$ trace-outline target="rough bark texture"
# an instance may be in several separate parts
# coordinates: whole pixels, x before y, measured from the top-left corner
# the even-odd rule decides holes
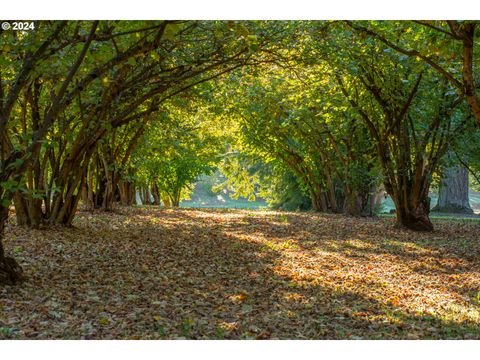
[[[427,196],[415,197],[417,196],[407,196],[406,199],[401,197],[397,198],[392,197],[395,203],[396,207],[397,224],[415,231],[433,231],[433,225],[429,218],[430,200]]]
[[[160,205],[160,193],[157,184],[154,182],[153,182],[151,190],[153,198],[154,198],[153,205]]]
[[[355,191],[353,190],[349,187],[346,188],[346,193],[344,209],[346,214],[352,216],[358,216],[362,215],[363,208],[364,204],[363,204],[361,196]]]
[[[321,193],[317,193],[313,191],[310,191],[310,195],[312,207],[313,210],[316,211],[321,212],[325,211],[326,207],[326,206],[323,194]]]
[[[468,172],[466,168],[459,165],[447,168],[443,175],[440,184],[438,202],[436,206],[431,210],[436,212],[459,213],[469,214],[474,213],[469,204],[468,185]]]
[[[408,228],[412,230],[419,231],[433,231],[433,225],[429,218],[429,213],[424,206],[420,206],[412,211],[406,212],[399,217],[398,215],[396,219],[399,219],[399,224]],[[402,211],[398,212],[402,214]]]
[[[124,181],[120,180],[118,184],[118,189],[120,197],[120,203],[125,206],[129,206],[136,205],[136,197],[135,184],[131,182],[127,181]]]
[[[476,24],[473,23],[463,24],[461,31],[459,28],[454,29],[457,31],[460,30],[460,35],[463,42],[463,77],[464,89],[468,104],[478,124],[480,125],[480,99],[476,92],[477,87],[475,82],[474,71],[474,37]]]
[[[15,259],[5,256],[3,245],[4,228],[8,217],[8,207],[0,206],[0,285],[12,285],[17,283],[22,280],[22,269]]]

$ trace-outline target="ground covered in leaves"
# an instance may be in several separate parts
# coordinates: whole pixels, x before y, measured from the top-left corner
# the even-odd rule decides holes
[[[27,230],[11,225],[7,229],[5,242],[8,253],[14,254],[24,268],[27,280],[19,286],[0,288],[0,338],[57,339],[169,339],[176,338],[199,339],[317,339],[328,338],[357,339],[480,338],[480,225],[470,223],[438,222],[434,232],[421,234],[395,228],[392,219],[359,219],[333,215],[263,211],[190,209],[166,210],[151,207],[123,209],[118,213],[80,213],[72,229]]]

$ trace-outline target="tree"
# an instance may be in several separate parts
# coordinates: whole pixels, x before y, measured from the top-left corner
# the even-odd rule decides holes
[[[192,99],[178,99],[164,107],[163,116],[149,125],[146,133],[141,140],[141,144],[135,151],[132,160],[141,175],[140,181],[145,192],[145,202],[150,203],[148,192],[151,190],[155,203],[159,203],[161,198],[166,206],[178,207],[181,199],[187,197],[192,188],[193,183],[201,174],[208,174],[212,172],[216,163],[219,159],[218,155],[224,151],[220,138],[222,134],[215,125],[215,118],[206,119],[211,115],[207,110],[200,107],[200,102],[195,103],[196,111]]]
[[[464,167],[458,164],[444,169],[440,182],[438,200],[437,205],[431,210],[436,212],[459,213],[473,214],[473,211],[470,206],[469,201],[468,170]]]
[[[368,140],[368,130],[364,125],[355,121],[356,114],[349,109],[349,105],[335,86],[334,82],[317,76],[320,70],[324,75],[325,67],[300,64],[293,68],[282,63],[278,65],[265,65],[252,76],[247,68],[240,74],[232,75],[227,86],[225,102],[230,102],[231,116],[240,122],[239,141],[229,167],[238,168],[241,158],[235,153],[242,152],[258,159],[267,167],[279,160],[296,177],[304,192],[309,195],[313,209],[320,211],[343,212],[353,215],[372,214],[372,196],[378,184],[378,167],[374,157],[373,146]],[[240,182],[235,179],[237,191],[241,184],[246,189],[255,187],[247,186],[249,177],[254,182],[254,174],[247,174],[243,171],[245,181]],[[257,168],[260,189],[263,177]],[[242,190],[242,195],[247,197],[251,195]]]
[[[446,151],[451,140],[465,129],[469,121],[468,115],[459,107],[462,98],[457,96],[446,81],[438,85],[435,73],[420,62],[392,51],[381,42],[374,39],[365,42],[361,34],[352,33],[340,28],[331,28],[330,38],[321,41],[324,46],[321,50],[325,60],[332,66],[332,71],[343,94],[367,126],[372,140],[376,144],[378,157],[382,167],[385,189],[395,203],[398,224],[414,230],[429,231],[434,228],[428,216],[430,207],[428,194],[432,175]]]
[[[479,95],[474,70],[477,60],[474,50],[478,22],[333,22],[137,21],[64,21],[38,23],[37,30],[20,34],[2,32],[0,72],[0,283],[13,283],[20,278],[20,267],[3,251],[2,236],[12,200],[15,206],[18,225],[30,226],[71,225],[81,198],[87,207],[113,210],[115,203],[134,204],[138,189],[142,202],[178,206],[199,174],[208,173],[219,163],[227,179],[224,186],[247,197],[264,196],[277,206],[305,207],[306,197],[314,210],[355,215],[372,215],[381,182],[396,204],[397,223],[415,230],[431,230],[429,194],[432,178],[440,169],[448,152],[474,175],[478,177],[478,133],[469,133],[474,118],[480,123]],[[468,145],[464,149],[453,141]]]
[[[49,214],[47,224],[69,225],[73,219],[92,156],[96,153],[99,141],[112,130],[133,122],[137,122],[158,111],[163,102],[195,86],[242,66],[253,58],[253,48],[267,47],[272,33],[249,35],[251,30],[265,28],[265,23],[249,23],[251,29],[241,22],[162,21],[152,22],[131,22],[97,21],[91,22],[39,22],[36,30],[17,38],[12,32],[0,34],[10,46],[3,48],[2,68],[0,74],[0,135],[1,139],[0,190],[0,229],[2,238],[4,225],[8,217],[9,206],[14,195],[20,208],[24,205],[25,225],[44,222],[41,201]],[[14,282],[18,279],[17,266],[11,266],[4,255],[3,246],[0,251],[1,277],[6,282]]]
[[[361,22],[347,21],[350,27],[379,40],[396,51],[407,56],[415,58],[424,62],[446,79],[450,84],[456,88],[459,94],[466,97],[469,107],[479,126],[480,126],[480,97],[477,91],[478,87],[474,74],[474,66],[475,62],[474,51],[475,40],[478,35],[478,21],[460,21],[451,20],[447,21],[384,22],[369,22],[372,27],[363,26]],[[459,68],[457,59],[461,52],[461,67]]]

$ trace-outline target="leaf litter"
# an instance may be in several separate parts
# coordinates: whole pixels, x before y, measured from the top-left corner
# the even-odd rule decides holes
[[[394,227],[392,219],[368,219],[325,214],[265,211],[190,209],[161,209],[154,207],[122,208],[114,213],[79,212],[73,228],[25,229],[9,224],[6,230],[5,249],[17,258],[25,270],[26,281],[18,286],[0,288],[0,338],[9,339],[457,339],[480,339],[480,241],[478,223],[438,222],[433,233],[418,233]]]

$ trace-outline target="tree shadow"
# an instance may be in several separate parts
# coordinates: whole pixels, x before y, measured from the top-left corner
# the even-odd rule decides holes
[[[0,328],[10,329],[12,333],[0,333],[0,337],[91,339],[127,338],[158,339],[184,338],[193,339],[331,339],[480,338],[479,324],[462,319],[445,320],[436,315],[406,308],[364,293],[355,288],[355,279],[350,283],[335,282],[329,277],[307,276],[309,270],[317,270],[313,254],[318,251],[340,254],[348,259],[351,243],[336,239],[337,248],[326,242],[330,226],[304,228],[304,214],[292,214],[287,221],[279,215],[251,216],[248,211],[217,211],[184,209],[177,211],[147,209],[121,216],[113,215],[95,223],[89,218],[82,218],[73,229],[23,232],[25,252],[21,254],[27,272],[27,282],[19,287],[1,289],[0,298],[9,317],[0,318]],[[358,260],[367,261],[377,250],[361,249]],[[298,267],[289,262],[292,256],[304,256],[306,260]],[[335,232],[339,237],[352,233],[351,228]],[[391,255],[392,249],[380,245],[379,252]],[[372,294],[380,289],[380,284],[371,281]],[[8,247],[19,246],[18,236],[15,241],[7,241]],[[308,231],[321,239],[313,240],[306,236]],[[343,270],[323,269],[327,274]],[[283,247],[287,238],[294,242]],[[400,261],[410,261],[408,255]]]

